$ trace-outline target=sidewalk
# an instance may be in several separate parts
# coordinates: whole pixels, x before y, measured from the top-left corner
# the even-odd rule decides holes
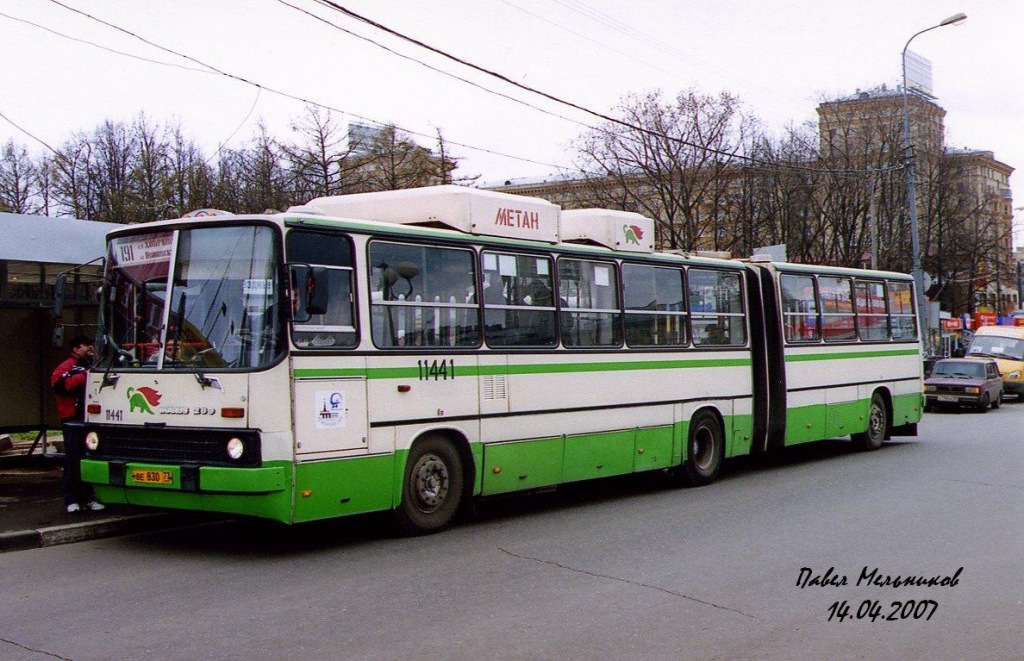
[[[121,505],[111,505],[99,512],[83,511],[72,514],[66,512],[60,494],[61,459],[58,455],[28,456],[5,453],[0,454],[0,552],[23,550],[100,538],[160,530],[189,525],[210,520],[200,514],[143,508]]]

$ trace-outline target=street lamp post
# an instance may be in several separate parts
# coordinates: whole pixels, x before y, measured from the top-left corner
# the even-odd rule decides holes
[[[910,128],[907,81],[906,54],[911,42],[918,36],[926,32],[942,27],[960,24],[968,18],[965,13],[959,13],[945,19],[939,23],[916,33],[908,39],[902,53],[902,72],[903,84],[902,93],[903,119],[904,163],[906,178],[906,190],[910,221],[912,257],[912,274],[915,286],[919,332],[925,334],[927,316],[923,311],[925,301],[920,251],[914,164]]]

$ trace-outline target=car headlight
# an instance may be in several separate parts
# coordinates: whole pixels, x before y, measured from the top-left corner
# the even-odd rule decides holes
[[[243,455],[245,450],[245,446],[242,440],[236,437],[230,439],[227,444],[226,448],[228,456],[233,460],[239,460]]]
[[[936,386],[932,385],[925,385],[924,387],[924,391],[927,392],[934,392],[937,390]]]
[[[975,395],[980,393],[981,389],[980,387],[968,387],[964,390],[969,394],[973,394]]]
[[[86,448],[90,451],[97,451],[99,444],[99,437],[96,431],[91,431],[86,434],[85,440],[85,444]]]

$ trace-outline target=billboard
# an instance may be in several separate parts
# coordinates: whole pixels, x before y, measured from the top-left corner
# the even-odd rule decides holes
[[[909,50],[904,52],[904,69],[907,89],[921,92],[929,96],[933,96],[932,66],[930,61],[923,57]]]

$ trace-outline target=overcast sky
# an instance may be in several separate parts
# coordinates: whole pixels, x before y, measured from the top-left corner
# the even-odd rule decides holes
[[[90,131],[105,119],[129,122],[141,111],[162,125],[175,120],[211,154],[222,144],[242,146],[262,117],[275,137],[288,138],[289,120],[303,115],[303,103],[274,92],[305,98],[341,111],[341,122],[392,122],[426,146],[439,128],[462,163],[458,174],[481,175],[481,183],[542,176],[570,167],[567,144],[595,119],[456,64],[311,0],[58,0],[5,0],[0,6],[0,113],[40,140],[56,148],[76,130]],[[970,16],[964,24],[935,30],[914,39],[911,50],[932,61],[936,100],[944,109],[948,146],[992,150],[999,161],[1024,169],[1024,1],[1008,0],[333,0],[336,4],[461,59],[586,108],[607,114],[626,93],[660,89],[670,96],[690,86],[710,95],[729,90],[771,130],[814,120],[818,101],[901,80],[900,52],[913,34],[961,11]],[[26,145],[34,154],[46,148],[0,117],[0,139]],[[1023,172],[1012,179],[1017,205],[1024,205]],[[264,87],[263,91],[222,74],[196,71],[206,65]],[[115,53],[97,46],[177,66],[168,66]],[[471,82],[464,82],[427,68],[425,64]],[[102,25],[65,5],[117,27]]]

